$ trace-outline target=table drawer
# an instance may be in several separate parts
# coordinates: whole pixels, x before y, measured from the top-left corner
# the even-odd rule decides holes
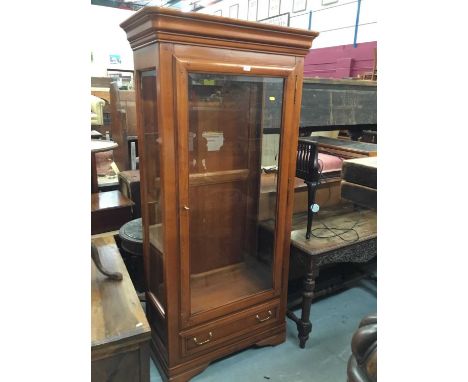
[[[196,327],[180,333],[180,338],[182,350],[182,355],[185,356],[199,353],[226,343],[240,337],[244,334],[259,328],[265,327],[278,322],[279,318],[279,300],[262,305],[250,309],[212,322],[208,324],[200,325]]]

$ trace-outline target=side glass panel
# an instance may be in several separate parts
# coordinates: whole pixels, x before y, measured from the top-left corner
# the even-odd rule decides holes
[[[149,264],[151,275],[149,289],[156,297],[161,305],[165,308],[166,304],[165,297],[165,284],[163,276],[163,256],[164,250],[162,237],[163,229],[162,220],[161,197],[162,190],[161,187],[161,141],[158,128],[156,107],[157,103],[156,82],[156,70],[148,70],[140,73],[141,85],[141,104],[143,139],[145,161],[146,187],[146,206],[149,230],[150,254]]]
[[[194,73],[188,73],[189,112],[188,152],[189,182],[189,233],[191,314],[215,308],[226,304],[273,288],[273,266],[274,262],[272,232],[267,232],[265,221],[276,217],[276,189],[284,79],[274,77],[246,76]]]

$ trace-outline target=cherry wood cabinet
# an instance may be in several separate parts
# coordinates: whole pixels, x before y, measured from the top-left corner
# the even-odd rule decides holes
[[[216,359],[252,345],[274,345],[285,341],[285,321],[291,218],[304,57],[318,33],[206,15],[186,13],[154,7],[146,7],[121,24],[134,51],[137,118],[140,164],[145,273],[147,289],[147,314],[152,330],[151,353],[165,380],[187,381]],[[263,209],[274,211],[275,228],[273,242],[263,243],[259,228],[266,213]],[[261,169],[277,167],[279,171],[272,177]]]

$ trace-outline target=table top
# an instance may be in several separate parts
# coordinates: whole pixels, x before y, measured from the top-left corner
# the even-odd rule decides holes
[[[291,245],[299,249],[307,255],[314,256],[320,255],[353,244],[376,238],[377,236],[377,216],[376,211],[365,209],[359,211],[355,211],[352,203],[345,203],[337,206],[322,208],[318,213],[314,215],[312,226],[312,230],[320,228],[325,228],[324,224],[331,228],[338,228],[347,229],[353,227],[356,231],[351,231],[337,230],[345,240],[340,239],[339,237],[319,238],[312,236],[308,241],[306,238],[307,216],[307,212],[295,214],[293,216],[291,231]],[[333,236],[333,233],[325,229],[321,229],[312,232],[320,237]],[[272,219],[262,223],[263,226],[270,230],[274,227]]]
[[[99,131],[95,130],[91,130],[91,135],[92,139],[94,137],[98,138],[102,137],[102,135]]]
[[[108,151],[118,147],[117,143],[113,141],[99,140],[91,140],[91,152],[99,152]]]
[[[377,158],[376,156],[374,157],[367,157],[350,159],[344,160],[343,163],[344,166],[355,165],[365,167],[373,168],[377,169]]]
[[[126,268],[113,237],[107,236],[93,239],[92,241],[98,249],[103,266],[108,270],[114,272],[121,272],[123,277],[122,281],[111,280],[97,270],[95,264],[91,261],[91,294],[92,300],[91,323],[91,342],[92,356],[101,355],[111,349],[127,346],[149,340],[150,336],[150,327]]]
[[[91,210],[92,212],[105,209],[110,209],[124,207],[131,207],[135,203],[125,196],[118,190],[113,190],[109,191],[94,193],[92,193],[91,198]]]
[[[365,155],[373,156],[377,154],[377,144],[349,140],[343,139],[333,138],[321,136],[312,136],[308,137],[300,137],[299,140],[301,140],[317,142],[318,145],[324,147],[338,147],[341,149],[361,153]]]

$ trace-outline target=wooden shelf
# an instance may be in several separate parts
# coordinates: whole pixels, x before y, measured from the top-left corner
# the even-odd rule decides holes
[[[189,182],[190,186],[196,186],[222,183],[240,181],[244,181],[248,178],[249,174],[249,169],[241,169],[237,170],[221,171],[213,172],[199,173],[189,174]]]
[[[272,288],[272,275],[270,266],[253,259],[250,261],[236,264],[210,271],[192,275],[191,278],[191,288],[192,314],[211,309]]]

